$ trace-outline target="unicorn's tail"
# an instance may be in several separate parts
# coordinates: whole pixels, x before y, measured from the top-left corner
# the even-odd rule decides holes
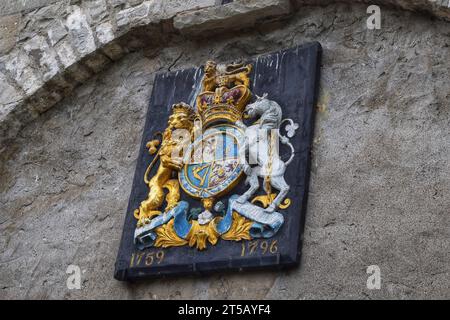
[[[291,119],[283,119],[280,124],[280,128],[285,122],[289,122],[290,123],[286,126],[287,136],[284,136],[280,134],[280,142],[285,145],[289,146],[291,150],[291,155],[289,159],[285,162],[286,167],[287,166],[291,163],[293,159],[295,154],[295,150],[292,144],[288,138],[292,138],[295,134],[295,132],[298,128],[300,126]]]

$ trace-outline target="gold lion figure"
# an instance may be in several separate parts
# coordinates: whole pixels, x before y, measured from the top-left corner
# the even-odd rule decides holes
[[[161,146],[159,152],[157,148],[160,144],[160,140],[152,140],[145,144],[150,154],[157,153],[147,169],[144,176],[144,180],[149,188],[148,198],[141,202],[139,208],[134,211],[135,218],[138,219],[137,226],[140,227],[149,222],[152,217],[162,214],[160,209],[165,199],[167,204],[165,210],[166,212],[175,207],[180,198],[179,184],[177,179],[173,177],[173,173],[181,170],[182,166],[182,155],[179,150],[183,150],[181,143],[185,143],[181,136],[172,138],[173,130],[180,129],[185,129],[189,134],[189,140],[193,125],[194,111],[188,104],[181,102],[172,106],[172,113],[168,120],[168,126],[162,135]],[[148,181],[148,175],[159,157],[160,164],[155,175]],[[168,191],[166,198],[164,188]]]
[[[218,87],[221,91],[224,88],[231,88],[235,86],[242,85],[249,88],[250,83],[249,74],[252,68],[251,64],[245,65],[243,63],[231,64],[225,66],[221,65],[219,66],[213,61],[207,61],[205,65],[205,76],[202,83],[202,91],[213,91]]]

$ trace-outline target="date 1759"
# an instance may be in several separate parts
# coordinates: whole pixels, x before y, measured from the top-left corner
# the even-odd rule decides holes
[[[165,256],[164,251],[160,250],[159,251],[153,252],[143,252],[133,253],[130,260],[130,267],[149,266],[151,266],[155,264],[161,264],[163,261]]]

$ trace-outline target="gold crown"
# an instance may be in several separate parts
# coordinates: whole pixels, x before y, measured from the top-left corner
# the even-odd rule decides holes
[[[226,121],[231,122],[235,122],[242,119],[244,110],[247,103],[251,96],[250,90],[244,86],[236,86],[235,88],[229,89],[224,88],[223,92],[202,92],[197,98],[197,109],[202,121],[203,126],[207,126],[214,123]]]
[[[179,102],[181,103],[173,104],[172,107],[172,114],[178,114],[182,113],[189,117],[192,117],[194,114],[194,109],[189,105],[183,102]]]
[[[250,81],[248,76],[251,70],[251,65],[235,64],[224,66],[219,66],[213,62],[209,61],[205,67],[205,75],[202,81],[203,92],[197,96],[197,111],[202,121],[203,126],[206,127],[214,123],[227,121],[232,123],[242,119],[244,110],[251,96],[249,88]]]

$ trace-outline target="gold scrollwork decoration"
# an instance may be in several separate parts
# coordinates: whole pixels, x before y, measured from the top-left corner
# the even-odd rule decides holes
[[[207,248],[207,243],[214,245],[218,242],[219,238],[229,241],[251,240],[250,229],[252,222],[244,217],[233,211],[233,222],[229,230],[225,234],[220,235],[215,226],[219,222],[221,218],[217,217],[207,224],[203,225],[199,224],[195,219],[191,223],[191,228],[185,239],[180,238],[176,233],[173,227],[174,221],[172,218],[168,223],[156,229],[157,238],[155,242],[155,247],[163,247],[163,248],[188,245],[191,247],[195,247],[199,250],[203,250]]]
[[[263,195],[257,196],[252,199],[251,203],[256,204],[254,203],[259,203],[265,208],[269,206],[273,201],[276,197],[277,195],[276,193],[272,193],[269,195]],[[291,204],[291,199],[287,197],[279,207],[280,209],[284,209],[288,208]]]
[[[212,220],[208,224],[200,225],[198,221],[194,220],[192,222],[191,228],[187,236],[188,243],[190,247],[196,246],[197,250],[202,250],[206,249],[206,242],[208,241],[211,245],[215,245],[219,238],[219,234],[215,227],[218,217]]]
[[[221,238],[225,240],[235,241],[246,240],[251,240],[250,231],[251,226],[253,222],[249,220],[235,212],[233,212],[233,221],[231,226],[229,230],[225,233],[221,235]]]
[[[184,239],[180,238],[176,233],[173,227],[174,221],[172,218],[167,224],[163,225],[155,230],[156,234],[157,234],[157,238],[155,242],[155,247],[162,247],[164,248],[178,246],[183,246],[187,244],[189,242]]]

